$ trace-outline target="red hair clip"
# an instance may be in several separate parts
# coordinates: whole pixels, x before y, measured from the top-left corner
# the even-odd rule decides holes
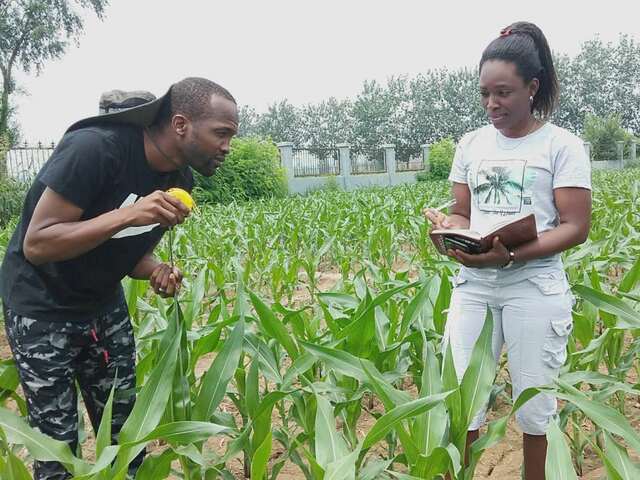
[[[510,27],[506,27],[500,31],[500,37],[504,37],[510,35],[512,32],[512,28]]]

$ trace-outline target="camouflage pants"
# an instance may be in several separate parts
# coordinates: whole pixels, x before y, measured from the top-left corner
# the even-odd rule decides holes
[[[17,315],[9,309],[4,310],[5,328],[19,374],[27,404],[30,424],[51,437],[68,442],[73,451],[77,449],[78,439],[77,382],[93,427],[96,432],[117,371],[117,382],[112,415],[112,442],[117,444],[117,435],[135,403],[135,346],[133,332],[126,305],[122,303],[107,315],[88,319],[84,323],[52,322],[41,319],[37,320]],[[58,480],[72,477],[58,462],[42,462],[36,461],[34,465],[34,479],[39,480]],[[131,463],[130,474],[134,474],[144,455],[144,451]]]

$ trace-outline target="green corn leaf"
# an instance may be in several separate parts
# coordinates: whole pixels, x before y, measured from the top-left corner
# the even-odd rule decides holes
[[[388,318],[384,312],[379,306],[374,311],[374,316],[375,336],[377,343],[378,349],[381,351],[385,351],[387,348],[387,338],[389,334],[389,326],[390,322]]]
[[[449,270],[445,268],[441,273],[439,288],[433,311],[433,319],[436,332],[442,335],[444,332],[444,328],[446,321],[446,317],[445,310],[449,308],[450,301],[452,293],[451,285],[448,278],[450,274]]]
[[[324,303],[328,305],[336,305],[344,309],[355,309],[358,307],[359,303],[358,299],[352,296],[342,293],[328,292],[326,293],[318,293],[317,298]]]
[[[22,461],[11,451],[9,451],[6,461],[6,467],[5,474],[1,477],[13,480],[31,480],[31,475],[29,471]]]
[[[381,478],[381,474],[390,466],[393,460],[370,460],[360,471],[358,476],[358,480],[375,480]]]
[[[635,480],[640,478],[640,469],[630,459],[626,449],[615,442],[611,435],[605,432],[604,434],[605,444],[605,455],[611,466],[616,472],[622,480]]]
[[[24,445],[35,459],[43,461],[56,461],[62,463],[72,473],[81,474],[89,470],[89,465],[74,456],[71,452],[67,443],[53,439],[30,427],[23,419],[7,409],[0,407],[0,427],[4,432],[9,443]]]
[[[155,428],[162,417],[170,395],[177,361],[177,355],[181,338],[178,322],[170,322],[162,338],[160,351],[162,355],[159,360],[137,398],[131,413],[125,422],[119,434],[119,440],[120,444],[134,443],[142,439]],[[114,470],[118,476],[145,446],[141,444],[130,448],[123,454],[119,455]]]
[[[364,327],[367,318],[369,318],[376,307],[383,305],[392,297],[398,293],[410,288],[416,287],[420,282],[413,282],[413,283],[402,285],[383,292],[370,302],[364,310],[351,322],[339,332],[336,336],[337,339],[342,339],[352,335],[357,335]]]
[[[519,395],[511,409],[508,415],[490,422],[486,433],[480,436],[471,446],[469,454],[469,465],[465,470],[465,479],[469,479],[473,478],[476,466],[482,454],[486,449],[491,448],[499,443],[505,437],[508,421],[525,403],[538,394],[540,390],[536,388],[528,388]]]
[[[623,437],[627,443],[638,452],[640,452],[640,436],[636,430],[632,427],[627,419],[618,411],[602,403],[591,400],[583,393],[570,386],[565,384],[561,381],[557,380],[558,384],[567,391],[561,392],[554,392],[554,395],[570,402],[577,406],[583,413],[604,430]]]
[[[430,455],[433,449],[440,446],[448,425],[448,417],[445,404],[441,404],[431,409],[427,412],[416,419],[413,430],[413,437],[418,443],[418,447],[422,454],[426,456]],[[442,392],[443,388],[440,376],[440,366],[436,356],[433,345],[427,341],[424,345],[423,371],[422,375],[420,396],[425,397]]]
[[[254,418],[257,418],[261,416],[267,411],[271,411],[271,410],[275,404],[290,395],[293,391],[273,391],[264,396],[262,400],[258,405],[254,413]]]
[[[466,430],[474,416],[479,410],[485,406],[489,398],[495,375],[496,366],[492,350],[493,319],[490,311],[487,307],[487,313],[484,325],[472,352],[470,362],[461,382],[460,389],[462,413],[462,417]]]
[[[249,333],[245,334],[245,344],[252,353],[258,360],[261,367],[261,373],[270,381],[278,385],[282,384],[283,379],[278,368],[277,362],[274,355],[265,342],[259,339],[256,335]]]
[[[109,468],[118,454],[121,450],[119,444],[114,446],[107,446],[105,447],[93,466],[92,465],[86,474],[82,475],[73,476],[74,480],[110,480],[112,475]],[[126,448],[122,450],[126,452]],[[95,478],[97,475],[98,479]]]
[[[282,382],[282,389],[288,389],[299,377],[312,368],[317,361],[316,357],[307,352],[305,352],[296,359],[287,370]]]
[[[171,467],[171,463],[176,457],[175,453],[171,450],[166,450],[159,455],[147,455],[145,458],[136,475],[136,479],[142,480],[143,479],[163,479],[169,476]]]
[[[618,291],[620,292],[627,293],[631,292],[640,281],[640,257],[638,257],[635,262],[631,269],[625,274],[619,286]]]
[[[172,421],[183,421],[191,418],[191,398],[189,381],[187,377],[189,370],[189,345],[187,339],[187,328],[178,302],[174,302],[174,309],[170,321],[177,323],[179,329],[178,334],[181,338],[177,354],[177,358],[172,389],[168,411],[170,416],[168,417]]]
[[[262,326],[269,336],[277,340],[284,348],[292,359],[295,360],[299,355],[296,345],[286,328],[280,320],[278,320],[274,313],[254,293],[250,292],[250,298],[261,322]]]
[[[112,412],[112,408],[115,389],[115,385],[117,384],[117,373],[114,379],[114,383],[111,389],[110,394],[104,408],[96,439],[96,457],[99,458],[105,448],[111,445],[111,432]]]
[[[250,418],[255,418],[255,412],[258,406],[260,397],[259,386],[259,375],[260,371],[259,366],[259,362],[255,357],[252,361],[247,374],[245,399],[247,411]]]
[[[9,451],[2,469],[0,469],[0,478],[11,480],[32,480],[32,477],[27,468],[21,460],[10,450]]]
[[[355,480],[356,464],[360,450],[358,447],[356,450],[345,456],[329,464],[325,470],[324,480]]]
[[[241,318],[237,323],[230,336],[226,341],[221,351],[212,363],[209,369],[202,378],[200,390],[195,402],[192,414],[194,420],[204,421],[208,421],[226,393],[227,386],[234,374],[242,353],[242,349],[244,332],[244,322]]]
[[[184,315],[185,324],[188,330],[191,330],[193,323],[200,314],[204,297],[206,292],[207,284],[208,270],[206,267],[199,270],[195,282],[193,282],[189,290],[189,294]]]
[[[271,453],[272,445],[272,433],[269,431],[261,445],[256,450],[252,459],[251,468],[251,480],[261,480],[265,477],[267,469],[267,464]]]
[[[451,424],[452,438],[465,434],[467,427],[463,418],[462,414],[461,395],[457,375],[453,361],[453,357],[450,343],[446,342],[443,362],[442,377],[442,389],[454,391],[447,399],[446,403]]]
[[[564,374],[559,377],[559,380],[570,385],[574,386],[582,382],[597,386],[604,386],[608,389],[613,389],[616,391],[623,391],[630,395],[640,395],[640,390],[634,389],[632,385],[621,382],[615,377],[609,375],[605,375],[597,372],[585,371],[576,371]]]
[[[399,338],[400,340],[406,336],[407,332],[417,319],[425,304],[427,304],[429,300],[429,293],[431,285],[430,284],[431,280],[430,279],[425,282],[406,308],[402,317]]]
[[[551,420],[547,432],[547,439],[548,443],[545,470],[545,476],[546,480],[577,480],[577,476],[574,469],[569,448],[566,443],[563,433],[558,426],[555,420]]]
[[[577,285],[572,288],[578,295],[602,311],[617,316],[617,323],[611,328],[620,329],[635,329],[640,328],[640,314],[627,305],[624,301],[616,297],[583,285]]]
[[[429,455],[421,455],[416,464],[413,474],[418,476],[423,479],[439,479],[443,475],[451,470],[457,473],[460,469],[460,455],[455,445],[449,444],[446,448],[441,446],[435,447]]]
[[[410,402],[411,398],[408,393],[394,388],[391,384],[386,381],[382,375],[371,362],[361,359],[360,362],[363,369],[367,375],[369,381],[368,384],[381,400],[385,407],[385,411],[390,411],[396,406],[405,404]],[[402,423],[398,423],[395,428],[402,445],[405,454],[411,463],[415,462],[419,453],[416,443],[412,437],[406,430]]]
[[[399,479],[400,480],[424,480],[424,478],[411,475],[392,471],[388,471],[387,473],[388,473],[395,478]]]
[[[315,457],[319,466],[326,470],[328,465],[337,460],[341,459],[349,454],[346,443],[339,432],[336,429],[334,412],[328,400],[321,396],[316,395],[317,403],[317,408],[315,424]]]
[[[175,444],[187,444],[200,442],[223,433],[229,432],[230,428],[208,422],[190,421],[180,421],[165,424],[156,428],[139,442],[147,442],[160,439]]]
[[[14,360],[0,360],[0,389],[11,391],[15,391],[19,384],[19,377],[17,369]]]
[[[420,398],[396,407],[378,419],[363,441],[363,448],[368,448],[384,437],[389,431],[397,426],[405,419],[419,415],[440,404],[453,392],[448,391],[442,393]]]
[[[360,366],[359,358],[345,351],[335,349],[316,344],[305,342],[300,342],[307,352],[320,359],[337,372],[342,375],[346,375],[356,379],[361,382],[367,381],[367,375]]]

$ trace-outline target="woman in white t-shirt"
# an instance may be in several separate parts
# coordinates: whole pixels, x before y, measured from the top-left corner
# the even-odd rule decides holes
[[[572,297],[560,257],[561,252],[586,241],[590,226],[591,198],[590,164],[580,138],[548,122],[558,100],[558,84],[549,46],[541,30],[531,23],[517,22],[506,28],[484,50],[480,63],[480,95],[491,124],[469,133],[461,139],[457,148],[450,176],[455,203],[448,216],[431,209],[425,213],[435,228],[470,228],[479,232],[488,231],[497,222],[531,213],[535,214],[539,238],[509,251],[497,238],[488,253],[473,255],[451,249],[448,254],[463,265],[456,277],[444,340],[451,345],[456,369],[460,379],[469,363],[471,352],[482,328],[488,305],[494,318],[493,352],[497,360],[505,343],[514,399],[526,388],[552,383],[566,359],[566,345],[572,326]],[[523,433],[525,480],[544,479],[547,425],[556,410],[555,397],[539,393],[515,414]],[[478,438],[478,429],[484,421],[484,412],[480,412],[473,420],[468,432],[467,445]]]

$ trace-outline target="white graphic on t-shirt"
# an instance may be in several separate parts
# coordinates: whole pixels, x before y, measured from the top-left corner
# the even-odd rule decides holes
[[[134,236],[143,234],[148,232],[152,230],[159,225],[158,223],[150,225],[144,226],[139,226],[129,227],[119,232],[112,236],[113,239]],[[124,201],[119,208],[123,208],[134,204],[139,197],[135,193],[130,193]]]
[[[478,166],[476,182],[473,191],[478,209],[485,212],[507,214],[520,213],[523,201],[523,188],[526,160],[482,160]]]

